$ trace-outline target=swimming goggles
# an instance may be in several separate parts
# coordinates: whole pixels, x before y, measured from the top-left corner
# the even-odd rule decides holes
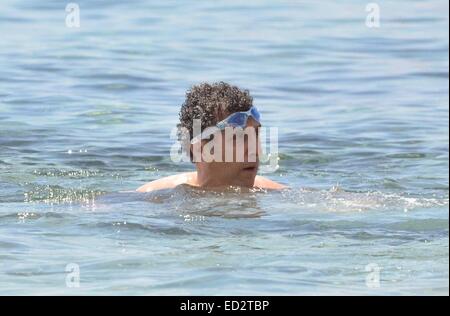
[[[261,116],[259,112],[256,107],[252,106],[248,111],[236,112],[232,114],[225,119],[221,121],[214,126],[206,128],[202,133],[192,139],[191,144],[198,142],[200,140],[209,139],[212,134],[219,130],[221,131],[226,129],[228,127],[234,127],[232,128],[239,127],[245,129],[247,125],[248,118],[251,117],[260,123],[261,119]]]

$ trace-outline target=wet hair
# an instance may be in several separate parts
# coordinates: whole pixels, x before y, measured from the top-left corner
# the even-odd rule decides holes
[[[180,121],[179,128],[183,128],[189,131],[189,140],[198,135],[193,135],[193,119],[201,120],[201,129],[203,130],[208,127],[213,126],[234,112],[247,111],[252,107],[253,100],[248,90],[242,90],[235,86],[222,82],[212,84],[204,83],[192,87],[187,91],[185,101],[182,106],[179,115]]]

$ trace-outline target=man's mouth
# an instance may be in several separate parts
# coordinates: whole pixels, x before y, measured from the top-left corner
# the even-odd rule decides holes
[[[248,172],[256,172],[258,168],[256,165],[252,165],[254,166],[250,166],[243,168],[243,171]]]

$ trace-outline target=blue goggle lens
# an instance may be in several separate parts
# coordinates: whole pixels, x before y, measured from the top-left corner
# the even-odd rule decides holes
[[[258,110],[254,107],[250,108],[250,113],[246,112],[240,112],[233,114],[227,119],[226,120],[227,123],[234,126],[239,126],[243,128],[245,128],[247,121],[248,117],[252,116],[259,124],[260,122],[260,114]]]
[[[252,107],[251,112],[252,117],[257,121],[260,123],[260,117],[261,119],[259,111],[255,108],[257,107]]]
[[[243,113],[236,113],[232,115],[231,115],[227,121],[228,123],[234,126],[239,126],[244,127],[246,124],[247,119],[247,115]]]

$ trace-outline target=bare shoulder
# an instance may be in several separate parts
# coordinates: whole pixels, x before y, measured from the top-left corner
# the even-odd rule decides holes
[[[179,185],[189,183],[195,174],[195,172],[186,173],[178,174],[155,180],[144,185],[137,189],[137,192],[149,192],[157,190],[174,188]]]
[[[171,189],[176,187],[182,184],[191,184],[195,182],[196,172],[190,172],[170,176],[153,181],[146,184],[137,189],[137,192],[142,192],[142,193],[160,190],[165,189]],[[258,175],[255,179],[254,187],[265,189],[278,190],[284,189],[289,187],[266,178]]]
[[[254,186],[257,187],[264,189],[268,189],[279,190],[288,188],[288,187],[284,185],[277,182],[271,180],[265,177],[259,176],[258,175],[255,179],[255,183]]]

